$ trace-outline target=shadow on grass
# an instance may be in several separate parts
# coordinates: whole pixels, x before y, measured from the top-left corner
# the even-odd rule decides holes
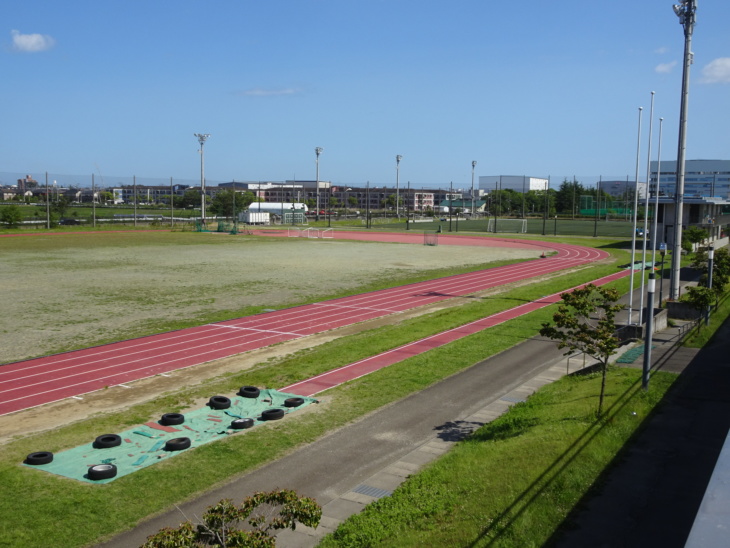
[[[492,546],[505,533],[537,498],[555,481],[564,473],[577,457],[632,400],[640,392],[635,392],[642,379],[636,379],[623,393],[605,412],[603,418],[596,421],[577,439],[513,501],[510,505],[491,521],[492,525],[485,527],[469,546],[472,547],[480,545]],[[655,410],[642,421],[642,425],[647,423],[654,414]],[[493,534],[486,544],[482,543]],[[633,397],[629,396],[634,393]]]
[[[437,437],[442,440],[449,442],[457,442],[465,439],[477,429],[483,426],[485,423],[481,422],[458,420],[447,422],[434,428],[438,432]]]

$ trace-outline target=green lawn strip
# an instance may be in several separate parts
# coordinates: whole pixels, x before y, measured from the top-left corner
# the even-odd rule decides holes
[[[335,341],[284,360],[206,383],[202,386],[170,394],[162,394],[155,401],[12,442],[5,446],[0,461],[0,483],[11,487],[0,496],[0,513],[14,526],[0,532],[0,541],[13,543],[18,530],[29,536],[24,542],[30,545],[41,545],[51,538],[56,545],[80,546],[132,526],[138,520],[265,463],[284,454],[302,443],[310,443],[328,431],[348,423],[381,406],[411,394],[535,334],[539,324],[549,318],[550,308],[524,316],[398,364],[328,392],[326,402],[311,412],[200,448],[106,485],[88,485],[53,477],[19,464],[28,453],[41,450],[58,451],[88,442],[100,434],[117,432],[159,417],[162,413],[180,411],[205,401],[213,394],[229,395],[243,385],[279,387],[381,351],[468,321],[494,306],[501,309],[578,283],[615,267],[602,265],[553,280],[516,289],[498,298],[478,300],[467,305]],[[18,491],[33,492],[28,498],[13,496]]]
[[[640,387],[640,371],[632,369],[610,369],[607,383],[607,414],[603,421],[595,421],[600,374],[568,377],[544,387],[524,403],[517,404],[505,415],[478,430],[475,434],[421,472],[411,477],[391,495],[368,505],[363,512],[350,518],[319,545],[324,547],[407,546],[543,546],[581,499],[598,480],[657,405],[676,378],[674,374],[660,372],[653,375],[651,389],[645,393]]]

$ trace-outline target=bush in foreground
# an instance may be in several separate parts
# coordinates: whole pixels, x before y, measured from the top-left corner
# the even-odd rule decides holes
[[[186,521],[177,528],[166,528],[149,538],[142,548],[157,548],[211,546],[226,548],[242,547],[265,548],[275,546],[274,531],[289,528],[294,530],[297,521],[311,527],[317,527],[321,518],[321,507],[311,498],[298,496],[293,490],[277,490],[270,492],[258,492],[244,500],[240,506],[236,506],[230,499],[225,499],[208,508],[199,524]],[[249,529],[239,529],[240,525],[247,525]]]

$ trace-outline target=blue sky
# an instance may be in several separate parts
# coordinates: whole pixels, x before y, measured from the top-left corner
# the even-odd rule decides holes
[[[472,159],[477,161],[476,175],[583,176],[624,177],[635,173],[638,106],[644,106],[641,172],[645,172],[651,90],[656,92],[653,151],[657,151],[658,117],[664,117],[662,159],[676,159],[684,34],[669,0],[644,0],[628,3],[587,0],[494,2],[482,0],[226,0],[210,1],[24,0],[0,5],[3,130],[0,145],[0,172],[83,174],[195,179],[199,176],[200,160],[195,132],[212,134],[204,147],[208,181],[314,179],[316,146],[321,146],[320,179],[345,184],[395,185],[395,155],[401,154],[400,181],[415,186],[470,186]],[[730,1],[700,0],[693,42],[687,158],[730,159]]]

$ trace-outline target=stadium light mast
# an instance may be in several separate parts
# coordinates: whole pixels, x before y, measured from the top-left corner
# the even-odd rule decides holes
[[[320,204],[319,181],[319,156],[323,151],[323,147],[315,147],[316,161],[316,208],[317,208],[315,220],[319,221],[320,209]]]
[[[471,164],[472,168],[471,181],[471,214],[473,220],[475,211],[475,205],[474,203],[475,199],[474,188],[475,168],[477,164],[477,161],[472,161]]]
[[[204,164],[204,146],[205,142],[210,135],[210,134],[193,133],[198,140],[200,147],[199,151],[201,159],[201,225],[205,225],[206,211],[206,194],[205,187]]]
[[[690,69],[693,59],[693,54],[691,50],[691,41],[695,20],[695,14],[697,6],[696,0],[685,0],[680,3],[673,5],[673,10],[679,19],[679,23],[683,26],[685,39],[679,127],[675,199],[675,226],[670,283],[670,299],[675,300],[679,298],[680,267],[683,212],[683,201],[685,173],[686,132]]]
[[[399,200],[399,165],[403,155],[396,155],[396,216],[398,220],[400,219]]]

